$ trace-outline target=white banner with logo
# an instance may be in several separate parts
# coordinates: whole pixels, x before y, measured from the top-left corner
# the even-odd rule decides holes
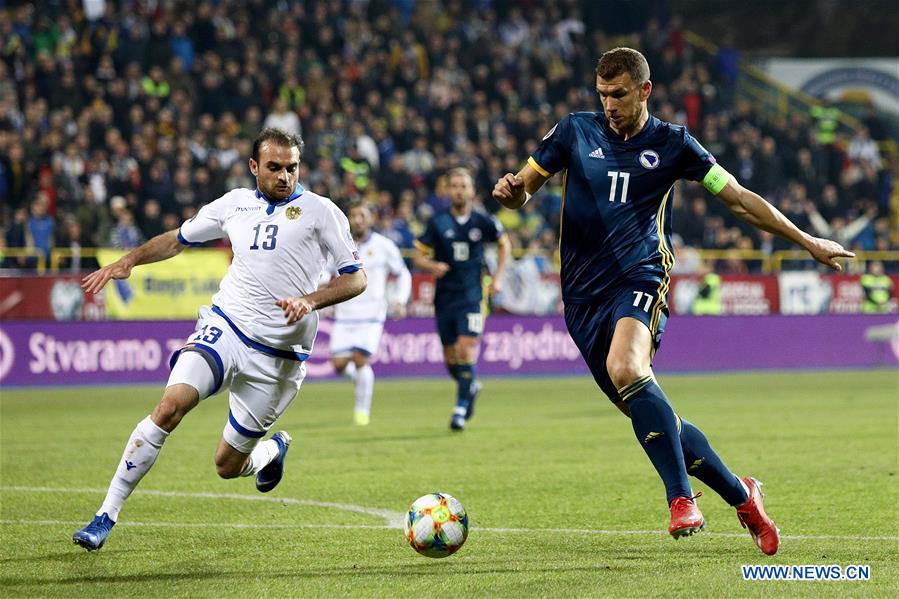
[[[784,84],[816,98],[825,98],[836,101],[843,99],[848,95],[857,96],[861,93],[869,97],[878,108],[899,115],[899,56],[890,58],[834,59],[788,59],[778,58],[764,61],[763,68],[767,74]]]

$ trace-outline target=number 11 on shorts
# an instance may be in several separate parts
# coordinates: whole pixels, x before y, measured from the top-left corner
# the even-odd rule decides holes
[[[644,311],[649,312],[652,303],[654,299],[653,295],[639,291],[634,291],[635,299],[632,306],[638,307],[645,296],[646,300],[645,304],[643,307]]]

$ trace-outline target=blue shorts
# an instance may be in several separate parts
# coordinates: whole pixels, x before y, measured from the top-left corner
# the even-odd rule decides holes
[[[468,303],[445,308],[435,307],[438,333],[443,346],[448,346],[454,344],[460,336],[466,336],[479,337],[483,331],[484,319],[480,303]]]
[[[620,396],[608,373],[606,363],[616,324],[621,318],[632,317],[644,323],[652,334],[655,350],[659,347],[669,313],[665,297],[658,301],[660,282],[652,278],[626,282],[612,289],[596,302],[589,304],[566,304],[564,310],[565,321],[570,335],[580,351],[598,385],[614,404],[620,401]]]

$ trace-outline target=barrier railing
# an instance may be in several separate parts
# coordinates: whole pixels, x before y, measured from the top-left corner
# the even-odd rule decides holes
[[[702,261],[709,263],[728,261],[756,262],[761,264],[762,273],[775,273],[783,270],[784,263],[791,261],[811,263],[812,259],[805,250],[781,250],[770,253],[759,250],[725,249],[692,249]],[[2,255],[9,258],[32,257],[37,259],[37,271],[40,275],[47,271],[54,273],[59,273],[62,260],[78,258],[97,258],[98,248],[83,248],[76,252],[68,248],[56,248],[51,251],[48,268],[43,256],[38,250],[31,248],[5,248]],[[899,267],[899,249],[890,251],[859,251],[854,260],[849,263],[850,272],[863,270],[869,261],[879,260],[890,266]],[[518,259],[531,256],[541,257],[557,272],[560,264],[558,251],[541,251],[519,248],[512,250],[513,258]],[[400,251],[404,258],[413,258],[416,250],[404,249]]]
[[[878,260],[890,264],[894,263],[899,264],[899,251],[862,251],[856,252],[856,257],[851,261],[846,263],[850,272],[854,271],[859,272],[863,271],[868,262]],[[807,252],[800,250],[781,250],[771,254],[771,258],[772,272],[780,272],[783,268],[784,261],[808,261],[812,260]]]
[[[823,105],[818,99],[790,87],[771,77],[761,69],[742,60],[739,67],[742,76],[737,87],[739,93],[755,105],[764,107],[768,112],[786,117],[792,109],[809,116],[813,108]],[[686,30],[683,37],[687,43],[713,56],[718,53],[718,46],[704,37],[692,31]],[[854,133],[862,127],[862,121],[844,111],[838,111],[836,118],[842,127],[850,133]],[[878,143],[883,154],[890,157],[899,156],[899,147],[895,140],[889,139]]]
[[[746,92],[753,101],[757,101],[763,105],[773,107],[780,116],[786,116],[791,106],[802,108],[806,115],[812,107],[822,105],[817,99],[783,84],[768,75],[762,70],[744,61],[740,61],[740,73],[744,76],[738,85],[741,91]],[[689,44],[706,52],[711,55],[717,55],[719,49],[717,45],[699,34],[687,29],[684,33],[684,40]],[[840,110],[837,118],[841,124],[853,131],[857,130],[861,125],[860,120]]]
[[[76,251],[69,248],[55,248],[51,250],[49,262],[49,267],[52,272],[59,272],[60,268],[60,263],[65,259],[79,259],[91,258],[96,259],[99,249],[97,248],[81,248]]]
[[[35,248],[26,248],[8,247],[0,250],[0,267],[11,268],[35,268],[39,274],[43,274],[46,270],[46,260],[44,254]],[[20,266],[13,264],[9,266],[9,259],[17,259],[22,258],[28,259],[33,258],[37,260],[34,266],[28,265]]]

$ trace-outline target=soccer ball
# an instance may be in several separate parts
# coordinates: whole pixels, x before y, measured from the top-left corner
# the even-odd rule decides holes
[[[443,558],[455,553],[464,543],[468,535],[468,517],[462,504],[454,497],[445,493],[431,493],[416,499],[409,508],[404,519],[404,532],[407,540],[418,553],[431,558]]]

